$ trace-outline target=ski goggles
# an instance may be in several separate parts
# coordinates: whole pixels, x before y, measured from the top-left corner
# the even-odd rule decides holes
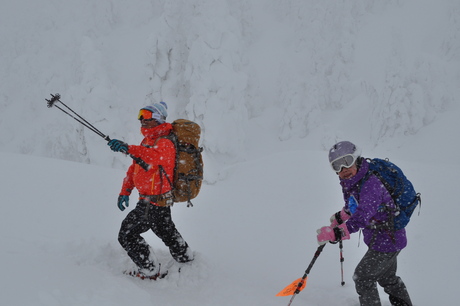
[[[159,122],[161,122],[163,121],[161,117],[161,115],[157,114],[145,109],[141,109],[139,112],[138,116],[138,120],[155,120]]]
[[[356,159],[357,158],[353,155],[349,154],[338,158],[334,160],[330,163],[333,170],[337,173],[341,172],[342,168],[350,168],[355,163]]]

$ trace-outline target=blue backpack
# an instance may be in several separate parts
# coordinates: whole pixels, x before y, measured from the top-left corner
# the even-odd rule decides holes
[[[396,206],[396,211],[394,211],[394,229],[399,230],[406,227],[415,209],[420,202],[421,206],[421,194],[416,192],[411,182],[406,177],[401,169],[387,159],[386,160],[376,158],[374,159],[367,159],[369,166],[369,170],[361,184],[373,173],[379,179],[389,192]]]

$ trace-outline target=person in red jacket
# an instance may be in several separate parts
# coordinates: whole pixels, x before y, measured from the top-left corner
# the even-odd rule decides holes
[[[167,115],[167,106],[165,102],[161,102],[142,108],[139,112],[138,118],[141,124],[141,132],[144,137],[140,145],[129,145],[122,141],[115,139],[110,140],[108,144],[113,151],[128,154],[133,158],[133,162],[126,173],[118,199],[118,207],[122,211],[129,206],[129,196],[135,187],[139,193],[139,200],[136,207],[129,213],[123,221],[119,233],[118,240],[129,256],[138,267],[138,271],[128,273],[143,278],[155,279],[164,275],[168,271],[160,271],[160,265],[153,252],[141,234],[151,229],[165,244],[169,249],[172,256],[178,263],[185,263],[193,260],[193,254],[188,245],[176,228],[171,218],[172,188],[170,181],[173,177],[176,154],[174,144],[166,137],[172,132],[172,124],[165,122]]]

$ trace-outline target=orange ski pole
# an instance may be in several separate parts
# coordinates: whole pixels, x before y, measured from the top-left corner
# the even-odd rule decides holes
[[[307,279],[309,273],[316,260],[319,256],[326,244],[321,244],[318,248],[315,253],[313,258],[305,272],[302,278],[296,280],[289,285],[277,294],[276,296],[287,296],[292,295],[292,296],[289,302],[288,306],[290,306],[296,295],[302,291],[305,288]]]

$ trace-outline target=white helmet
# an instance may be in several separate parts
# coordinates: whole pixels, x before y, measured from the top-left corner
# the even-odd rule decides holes
[[[338,173],[343,167],[348,168],[352,166],[356,161],[361,154],[361,150],[357,146],[352,143],[348,141],[342,141],[335,144],[329,151],[329,161],[333,170]]]

